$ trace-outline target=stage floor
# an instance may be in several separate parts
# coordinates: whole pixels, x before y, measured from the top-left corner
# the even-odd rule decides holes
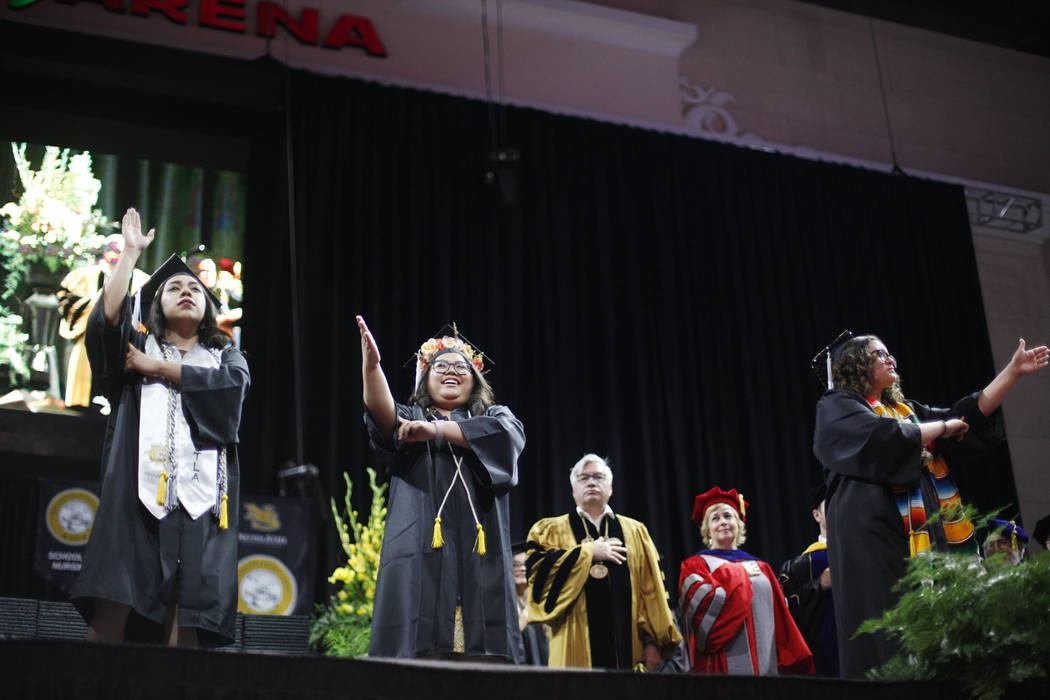
[[[739,700],[785,698],[870,700],[895,700],[907,696],[931,700],[958,700],[967,694],[960,684],[947,682],[877,683],[794,677],[744,677],[649,674],[437,661],[378,659],[340,659],[310,654],[305,646],[308,619],[270,617],[263,626],[256,616],[241,617],[239,645],[223,650],[186,650],[144,645],[90,643],[83,641],[83,623],[68,604],[0,597],[0,656],[8,669],[17,669],[5,684],[4,698],[130,698],[216,700],[271,698],[283,700],[325,700],[331,698],[447,700],[484,697],[493,700],[529,700],[573,698],[646,698],[695,700],[704,695]],[[1042,681],[1011,686],[1007,698],[1050,698],[1050,683]]]

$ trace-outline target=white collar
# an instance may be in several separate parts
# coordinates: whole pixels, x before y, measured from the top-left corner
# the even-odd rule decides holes
[[[576,507],[577,512],[581,517],[585,518],[593,524],[597,529],[605,517],[615,517],[614,513],[609,505],[607,504],[602,514],[596,521],[590,517],[590,515],[579,506]]]

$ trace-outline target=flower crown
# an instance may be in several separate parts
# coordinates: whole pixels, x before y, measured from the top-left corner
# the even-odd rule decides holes
[[[442,350],[449,349],[463,353],[480,373],[483,369],[484,363],[484,355],[459,338],[450,336],[444,336],[440,338],[431,338],[424,342],[416,353],[420,372],[425,371],[433,357]]]

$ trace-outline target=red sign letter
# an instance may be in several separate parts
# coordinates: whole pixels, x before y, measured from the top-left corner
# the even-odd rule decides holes
[[[175,23],[182,24],[186,24],[186,14],[183,10],[187,5],[190,0],[133,0],[132,9],[132,13],[137,15],[144,16],[148,14],[152,10],[156,10],[162,13]]]
[[[301,15],[301,22],[297,22],[283,7],[274,2],[263,1],[258,4],[257,28],[256,33],[260,36],[273,37],[275,33],[275,27],[278,22],[293,34],[300,42],[308,44],[316,44],[318,40],[319,13],[318,9],[304,8]]]
[[[371,55],[385,57],[387,53],[370,20],[366,18],[347,15],[342,15],[333,27],[324,43],[325,48],[338,49],[346,45],[362,47]]]
[[[245,22],[229,20],[244,20],[246,13],[243,8],[245,0],[201,0],[200,5],[199,25],[223,29],[243,34],[246,30]],[[228,7],[223,5],[232,5],[238,7]]]

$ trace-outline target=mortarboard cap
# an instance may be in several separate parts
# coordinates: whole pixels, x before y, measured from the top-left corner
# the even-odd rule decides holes
[[[1050,514],[1036,522],[1032,537],[1042,546],[1046,546],[1047,539],[1050,539]]]
[[[152,273],[149,280],[143,285],[138,294],[139,301],[136,306],[141,309],[138,313],[138,318],[148,318],[150,307],[155,298],[158,291],[167,279],[175,275],[182,274],[191,276],[199,282],[205,291],[207,296],[216,307],[221,304],[212,291],[201,281],[199,277],[178,255],[174,253]]]
[[[527,551],[527,541],[523,540],[512,543],[511,548],[512,554],[517,554],[522,553]]]
[[[1001,519],[989,518],[987,522],[987,532],[986,536],[998,532],[1011,539],[1015,548],[1017,548],[1017,539],[1023,544],[1029,542],[1029,537],[1022,527],[1011,521],[1006,521]]]
[[[810,488],[809,492],[810,500],[811,510],[818,510],[821,502],[825,500],[827,493],[827,486],[822,482]]]
[[[479,373],[485,371],[486,366],[495,366],[494,360],[482,351],[464,335],[459,332],[457,325],[453,322],[444,326],[437,332],[431,335],[409,359],[404,364],[405,369],[415,362],[415,386],[419,386],[419,380],[431,361],[440,354],[451,351],[461,354],[472,364]]]
[[[748,504],[736,489],[725,491],[716,486],[706,492],[696,496],[691,518],[698,526],[702,526],[704,515],[710,506],[720,503],[728,504],[737,511],[743,521],[746,521],[746,511]]]
[[[837,361],[843,345],[854,336],[853,332],[847,329],[842,331],[833,341],[819,350],[811,361],[811,367],[820,382],[830,390],[832,386],[832,368]]]

